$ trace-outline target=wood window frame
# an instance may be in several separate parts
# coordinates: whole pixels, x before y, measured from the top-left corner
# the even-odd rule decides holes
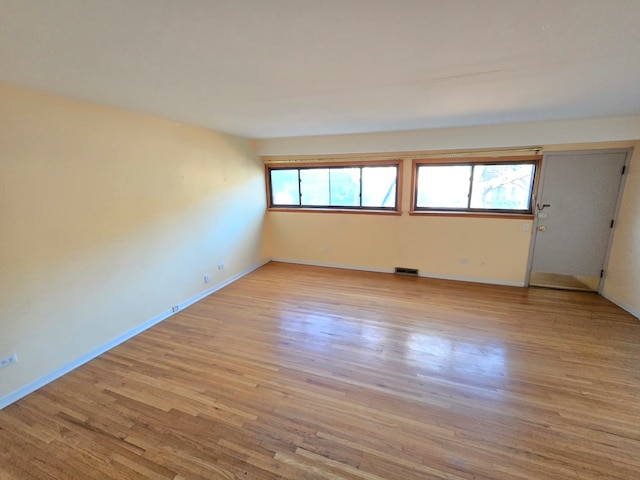
[[[416,159],[412,160],[411,185],[411,202],[409,214],[420,216],[442,216],[488,218],[503,218],[532,220],[535,216],[535,202],[539,185],[542,160],[542,155],[521,155],[517,156],[440,158]],[[490,164],[503,164],[532,163],[535,167],[533,183],[530,200],[530,211],[525,213],[518,211],[511,212],[505,211],[493,211],[489,209],[430,209],[417,206],[418,184],[418,168],[423,165],[467,165]]]
[[[401,205],[403,189],[403,159],[393,159],[391,160],[359,161],[302,162],[277,162],[265,164],[265,173],[267,204],[267,210],[274,212],[302,212],[354,214],[383,215],[402,215]],[[350,168],[383,167],[386,166],[397,168],[396,189],[395,195],[396,199],[395,208],[358,207],[331,206],[274,206],[272,202],[271,179],[271,170],[337,168]]]

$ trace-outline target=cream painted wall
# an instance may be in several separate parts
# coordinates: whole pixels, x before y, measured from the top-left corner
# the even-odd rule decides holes
[[[256,141],[257,153],[262,156],[279,155],[303,155],[423,151],[494,149],[501,148],[517,148],[525,146],[567,146],[572,143],[572,149],[578,144],[589,144],[607,142],[626,142],[638,140],[640,133],[640,116],[522,123],[424,130],[344,135],[335,135],[263,139]]]
[[[263,259],[261,241],[265,208],[263,167],[249,141],[224,134],[0,84],[0,358],[17,352],[19,363],[0,370],[0,398],[40,378],[204,290],[258,264]],[[211,284],[204,285],[203,274],[211,274]],[[225,263],[225,270],[217,270],[217,263]]]
[[[603,295],[624,307],[640,318],[640,141],[635,146],[632,160],[627,175],[617,223],[614,232],[614,237],[605,280]]]
[[[406,212],[409,204],[410,162],[405,160],[403,216],[391,217],[333,214],[269,212],[267,216],[266,243],[269,254],[279,259],[309,263],[338,265],[388,271],[397,266],[419,268],[422,275],[509,284],[525,284],[533,222],[513,219],[430,217],[409,216]],[[542,146],[546,152],[564,150],[583,150],[636,147],[634,164],[639,162],[640,117],[620,117],[614,118],[402,132],[256,140],[257,153],[264,156],[312,155],[378,152],[439,151],[516,148],[526,146]],[[637,315],[640,310],[640,174],[636,165],[628,176],[605,285],[604,294]],[[459,263],[462,258],[468,259],[468,264]]]
[[[268,213],[266,239],[271,256],[279,260],[350,267],[392,272],[396,266],[418,268],[421,275],[442,278],[460,279],[514,285],[524,285],[533,221],[517,219],[409,216],[409,188],[403,188],[403,215],[383,215],[283,212],[272,211]],[[405,159],[403,169],[405,187],[410,185],[411,161]]]
[[[206,290],[201,275],[209,273],[215,286],[271,256],[288,260],[386,270],[399,266],[419,268],[424,275],[513,284],[524,283],[531,234],[529,221],[438,217],[386,216],[269,212],[266,223],[263,169],[252,148],[263,154],[302,154],[504,147],[537,144],[546,136],[565,140],[545,149],[576,148],[571,143],[592,141],[583,148],[628,147],[627,139],[640,137],[637,118],[539,125],[528,131],[521,126],[489,127],[490,140],[474,143],[484,130],[473,130],[471,140],[460,131],[437,136],[416,132],[331,138],[258,140],[253,142],[224,134],[0,84],[0,358],[17,352],[19,363],[0,370],[0,398],[95,349],[173,306]],[[638,145],[627,181],[605,286],[605,295],[630,308],[640,311],[640,173]],[[405,186],[409,185],[410,164],[404,168]],[[408,191],[405,187],[404,210],[408,209]],[[220,262],[227,264],[224,272],[216,269]]]
[[[418,268],[421,275],[431,277],[470,280],[482,282],[516,285],[524,285],[529,247],[531,222],[526,220],[468,219],[444,217],[377,216],[369,215],[309,214],[269,212],[273,258],[281,260],[305,263],[331,265],[378,271],[393,271],[394,267]],[[522,230],[523,224],[527,226],[527,233]],[[461,259],[466,259],[468,263],[461,263]]]

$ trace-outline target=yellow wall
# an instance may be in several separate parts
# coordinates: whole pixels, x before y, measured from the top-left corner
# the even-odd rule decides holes
[[[350,214],[283,212],[270,211],[268,215],[268,228],[266,236],[272,257],[280,260],[351,267],[383,271],[393,271],[394,267],[418,268],[421,275],[433,277],[472,280],[485,282],[518,285],[524,285],[530,243],[532,222],[528,220],[488,218],[463,218],[408,215],[411,168],[411,161],[405,160],[404,169],[403,216]]]
[[[625,145],[630,141],[640,140],[640,115],[635,116],[506,124],[421,130],[343,135],[332,135],[261,139],[256,142],[257,153],[262,156],[279,155],[305,155],[383,152],[470,150],[505,148],[516,148],[526,146],[542,146],[565,149],[596,148],[588,146],[595,143],[612,142],[627,142],[622,145],[609,145],[610,149]]]
[[[35,92],[0,84],[0,358],[17,352],[18,364],[0,370],[0,399],[44,377],[188,299],[255,266],[268,256],[295,261],[387,270],[397,266],[418,268],[423,275],[513,284],[524,283],[531,235],[530,220],[435,217],[412,217],[407,214],[410,164],[404,166],[403,216],[269,212],[266,218],[263,170],[250,141],[212,131]],[[637,313],[640,309],[640,149],[638,144],[626,184],[606,280],[605,295]],[[293,147],[287,139],[254,142],[262,154],[306,154],[366,151],[371,139],[380,151],[400,151],[404,136],[412,138],[411,150],[470,148],[475,144],[459,131],[436,136],[419,132],[320,139],[295,139]],[[626,147],[631,129],[639,137],[636,118],[588,123],[592,128],[585,132],[585,122],[563,125],[489,127],[484,147],[543,144],[544,135],[561,131],[566,142],[550,149],[579,148],[568,144],[586,140],[624,143],[588,144],[580,148]],[[211,285],[203,284],[203,274],[211,274]],[[482,128],[470,138],[484,138]]]
[[[531,238],[532,222],[514,219],[431,217],[409,216],[406,212],[409,206],[410,162],[405,160],[403,216],[391,217],[337,214],[269,212],[267,216],[266,244],[271,256],[282,260],[390,271],[396,266],[418,268],[422,275],[428,276],[520,285],[525,283]],[[604,295],[638,316],[640,311],[640,157],[640,116],[603,119],[564,121],[374,134],[344,135],[257,140],[256,147],[258,154],[274,159],[278,156],[303,156],[413,151],[444,152],[462,150],[516,148],[526,146],[543,146],[545,152],[568,150],[586,150],[635,147],[635,161],[627,179],[605,283]],[[469,261],[465,264],[459,261],[463,258]]]
[[[614,232],[614,238],[607,270],[604,295],[640,317],[640,142],[635,145],[633,158],[625,180],[624,192],[617,222]]]
[[[0,370],[0,398],[71,362],[176,305],[258,264],[262,260],[261,243],[265,204],[263,168],[249,141],[220,133],[0,84],[0,358],[17,352],[18,364]],[[211,274],[211,284],[204,285],[203,274]],[[217,270],[218,263],[225,263],[225,270]]]

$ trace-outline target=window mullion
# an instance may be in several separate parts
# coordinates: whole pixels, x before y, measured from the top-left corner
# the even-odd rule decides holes
[[[299,201],[299,206],[301,207],[303,206],[302,199],[302,185],[300,171],[302,170],[299,168],[297,169],[298,175],[298,181]]]
[[[469,210],[471,207],[471,202],[473,191],[473,182],[475,165],[470,165],[471,167],[471,171],[469,181],[469,190],[467,202],[467,209]]]
[[[359,169],[360,173],[359,180],[359,207],[362,208],[362,200],[363,180],[363,169],[361,166]]]

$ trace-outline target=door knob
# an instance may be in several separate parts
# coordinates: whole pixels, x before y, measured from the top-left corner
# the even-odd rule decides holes
[[[541,231],[546,231],[546,227],[543,225],[539,226],[538,225],[538,230]]]

